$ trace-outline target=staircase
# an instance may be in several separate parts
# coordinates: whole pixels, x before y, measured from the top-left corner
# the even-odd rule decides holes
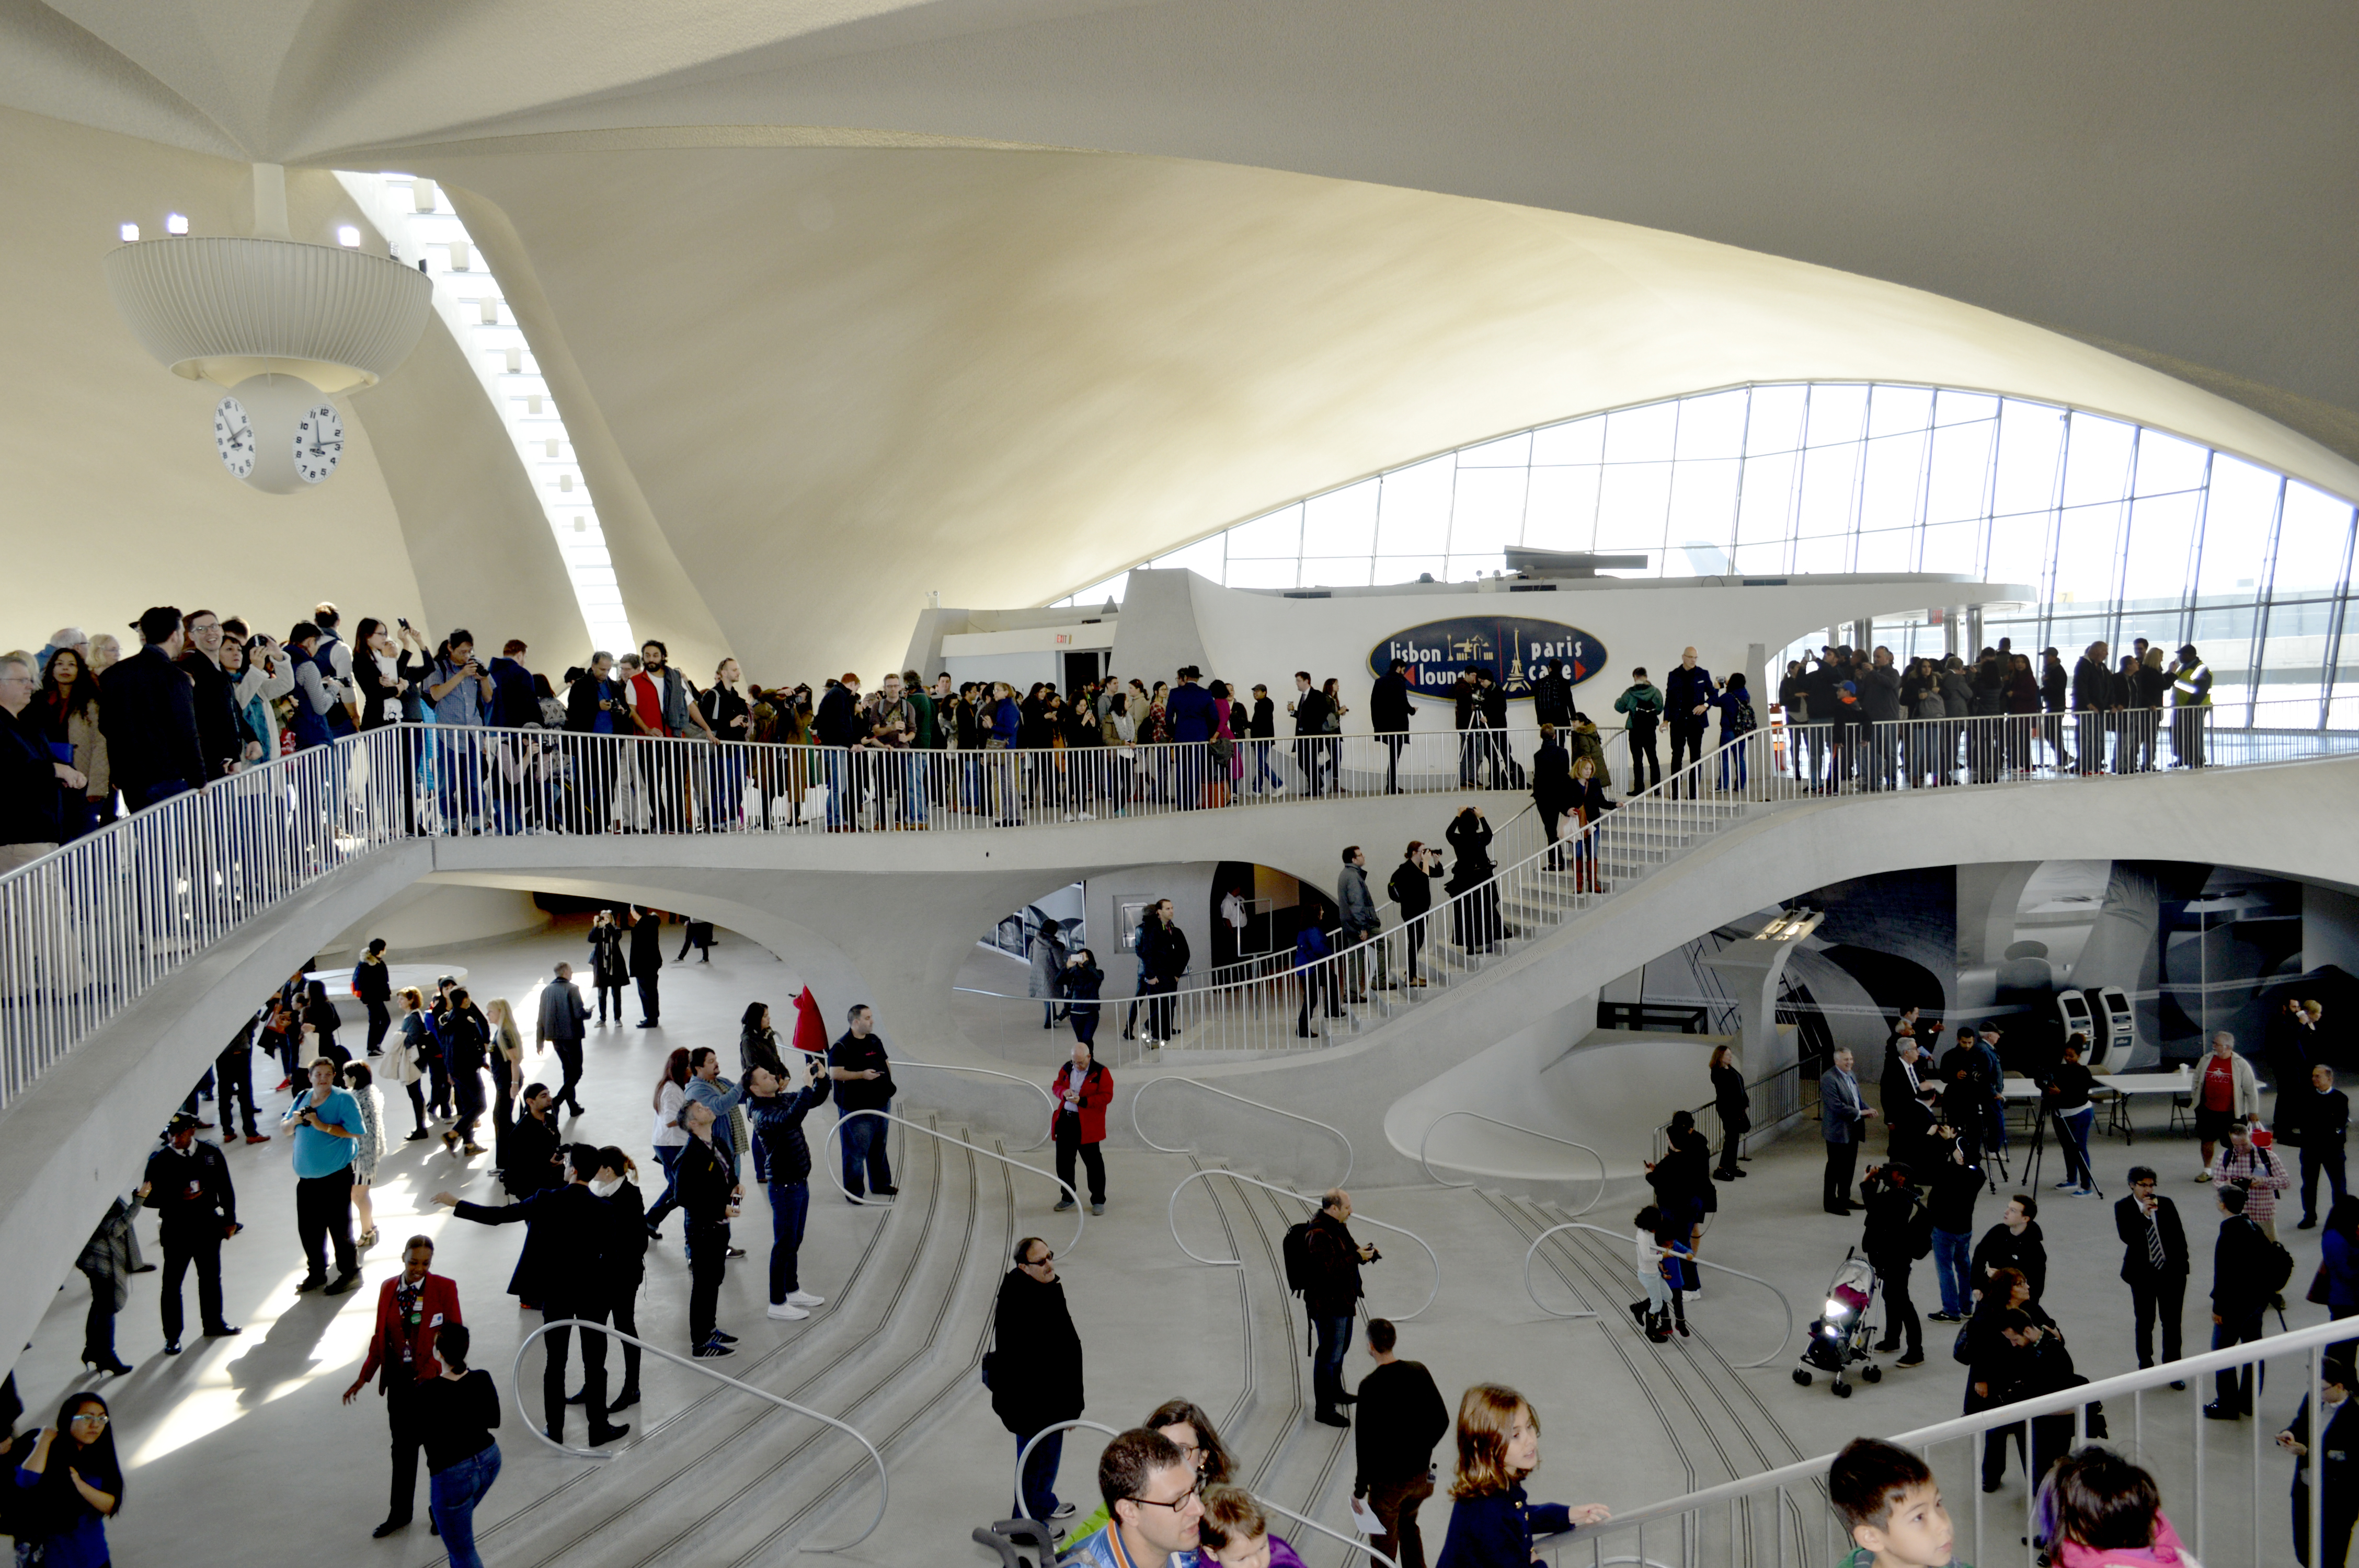
[[[992,1303],[1016,1233],[1016,1172],[936,1139],[902,1135],[894,1158],[900,1196],[876,1214],[874,1229],[847,1278],[799,1334],[758,1357],[737,1357],[718,1364],[731,1375],[837,1417],[858,1428],[894,1464],[978,1383],[976,1369],[989,1339]],[[592,1551],[602,1568],[675,1563],[717,1568],[776,1561],[807,1541],[839,1541],[861,1527],[874,1503],[874,1467],[855,1444],[819,1424],[723,1389],[654,1420],[619,1455],[555,1487],[483,1532],[489,1553],[517,1568],[550,1568]],[[760,1267],[764,1249],[751,1240],[737,1268]],[[999,1144],[953,1126],[938,1130],[995,1150]],[[815,1182],[814,1203],[834,1200],[832,1184]]]

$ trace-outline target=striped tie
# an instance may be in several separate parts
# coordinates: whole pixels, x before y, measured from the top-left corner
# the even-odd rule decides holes
[[[2158,1210],[2148,1214],[2147,1249],[2149,1262],[2156,1272],[2162,1272],[2166,1264],[2166,1253],[2163,1241],[2159,1233]]]

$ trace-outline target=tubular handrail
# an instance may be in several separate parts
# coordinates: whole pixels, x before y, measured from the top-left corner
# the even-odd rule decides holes
[[[1935,1444],[1976,1436],[1996,1428],[2019,1426],[2039,1416],[2062,1413],[2180,1381],[2195,1386],[2207,1374],[2307,1351],[2316,1356],[2352,1335],[2350,1320],[2332,1320],[2287,1334],[2207,1352],[2007,1404],[1891,1436],[1887,1441],[1922,1453]],[[1607,1522],[1582,1528],[1586,1537],[1624,1530],[1740,1499],[1756,1493],[1812,1484],[1826,1475],[1837,1455],[1829,1453],[1617,1514]]]
[[[1430,1180],[1446,1187],[1461,1188],[1475,1186],[1475,1182],[1450,1183],[1435,1174],[1426,1150],[1434,1129],[1451,1118],[1465,1117],[1576,1149],[1591,1155],[1599,1164],[1599,1188],[1587,1204],[1573,1213],[1580,1215],[1589,1213],[1603,1196],[1609,1179],[1607,1166],[1603,1154],[1587,1145],[1468,1110],[1459,1109],[1446,1112],[1430,1123],[1420,1141],[1419,1158]]]
[[[1024,1085],[1041,1097],[1052,1119],[1056,1109],[1056,1099],[1047,1089],[1030,1078],[1001,1071],[952,1064],[930,1063],[897,1055],[891,1060],[894,1068],[918,1067],[988,1076]],[[1053,1130],[1052,1125],[1034,1143],[1024,1147],[1019,1152],[1031,1152],[1045,1146]]]
[[[1176,1206],[1180,1195],[1190,1184],[1215,1176],[1231,1178],[1305,1203],[1316,1210],[1323,1207],[1323,1198],[1299,1193],[1227,1169],[1216,1167],[1197,1171],[1183,1178],[1173,1189],[1167,1209],[1172,1235],[1180,1250],[1196,1262],[1212,1266],[1245,1268],[1242,1259],[1218,1260],[1206,1258],[1193,1252],[1180,1236],[1176,1221]],[[1402,1227],[1380,1220],[1354,1209],[1353,1219],[1408,1237],[1426,1251],[1434,1268],[1434,1281],[1425,1300],[1413,1312],[1386,1314],[1393,1322],[1405,1321],[1418,1317],[1431,1305],[1438,1292],[1441,1271],[1437,1253],[1422,1238]]]
[[[1085,1228],[1085,1207],[1075,1189],[1055,1174],[944,1133],[908,1119],[880,1109],[864,1108],[842,1113],[822,1137],[821,1153],[826,1153],[829,1141],[838,1136],[846,1122],[860,1117],[874,1117],[1052,1181],[1072,1198],[1076,1223],[1075,1236],[1066,1248],[1067,1253],[1077,1247]],[[834,1163],[823,1159],[814,1162],[827,1169],[830,1179],[853,1202],[867,1206],[875,1206],[865,1195],[853,1195],[844,1185]]]
[[[1527,1252],[1524,1266],[1524,1281],[1527,1294],[1538,1308],[1552,1316],[1569,1318],[1595,1316],[1594,1312],[1560,1313],[1540,1301],[1532,1286],[1531,1263],[1541,1244],[1558,1232],[1571,1229],[1586,1230],[1626,1244],[1633,1239],[1632,1235],[1576,1220],[1553,1226],[1535,1238]],[[1763,1285],[1777,1297],[1786,1314],[1786,1329],[1777,1346],[1761,1359],[1731,1363],[1738,1368],[1751,1368],[1767,1365],[1783,1354],[1794,1330],[1795,1321],[1791,1302],[1778,1287],[1758,1276],[1701,1258],[1691,1257],[1685,1260]]]
[[[1103,1433],[1110,1438],[1121,1436],[1120,1432],[1109,1426],[1082,1418],[1076,1418],[1046,1426],[1020,1444],[1015,1473],[1015,1491],[1018,1518],[1031,1518],[1025,1510],[1025,1489],[1023,1482],[1026,1464],[1035,1446],[1049,1434],[1073,1430],[1090,1430]]]
[[[1377,1551],[1363,1541],[1341,1532],[1274,1502],[1265,1497],[1249,1493],[1255,1502],[1261,1507],[1339,1541],[1389,1568],[1400,1568],[1397,1560]]]
[[[1354,1152],[1349,1137],[1336,1127],[1191,1078],[1178,1076],[1152,1077],[1133,1093],[1130,1112],[1134,1131],[1147,1146],[1158,1152],[1176,1154],[1192,1152],[1188,1149],[1163,1146],[1147,1138],[1139,1123],[1138,1106],[1147,1092],[1162,1083],[1180,1083],[1321,1129],[1335,1137],[1343,1145],[1346,1157],[1346,1170],[1336,1184],[1348,1181],[1354,1166]]]
[[[864,1541],[882,1523],[889,1500],[889,1471],[878,1447],[863,1433],[842,1421],[717,1370],[707,1363],[685,1357],[601,1322],[566,1318],[543,1323],[521,1338],[511,1368],[511,1390],[518,1410],[527,1408],[527,1394],[521,1380],[525,1354],[534,1342],[553,1330],[572,1328],[599,1333],[779,1407],[810,1418],[849,1435],[861,1444],[878,1471],[879,1494],[874,1517],[856,1536],[835,1545],[800,1545],[797,1551],[828,1553],[848,1550]],[[551,1439],[533,1422],[522,1422],[537,1441],[571,1457],[604,1461],[628,1452],[634,1444],[610,1448],[582,1449]]]

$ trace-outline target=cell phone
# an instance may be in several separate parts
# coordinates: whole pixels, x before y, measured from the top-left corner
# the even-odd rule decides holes
[[[410,624],[406,618],[397,617],[397,622],[400,629],[407,631],[411,629]]]

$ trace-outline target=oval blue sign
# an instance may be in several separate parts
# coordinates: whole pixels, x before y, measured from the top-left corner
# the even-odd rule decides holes
[[[1603,644],[1582,630],[1560,622],[1502,615],[1457,617],[1425,623],[1393,635],[1372,649],[1368,665],[1373,675],[1387,674],[1393,659],[1406,660],[1410,685],[1419,694],[1440,699],[1450,696],[1461,671],[1479,665],[1492,670],[1512,701],[1530,699],[1533,681],[1546,671],[1550,659],[1562,659],[1570,680],[1576,686],[1603,669],[1607,656]]]

